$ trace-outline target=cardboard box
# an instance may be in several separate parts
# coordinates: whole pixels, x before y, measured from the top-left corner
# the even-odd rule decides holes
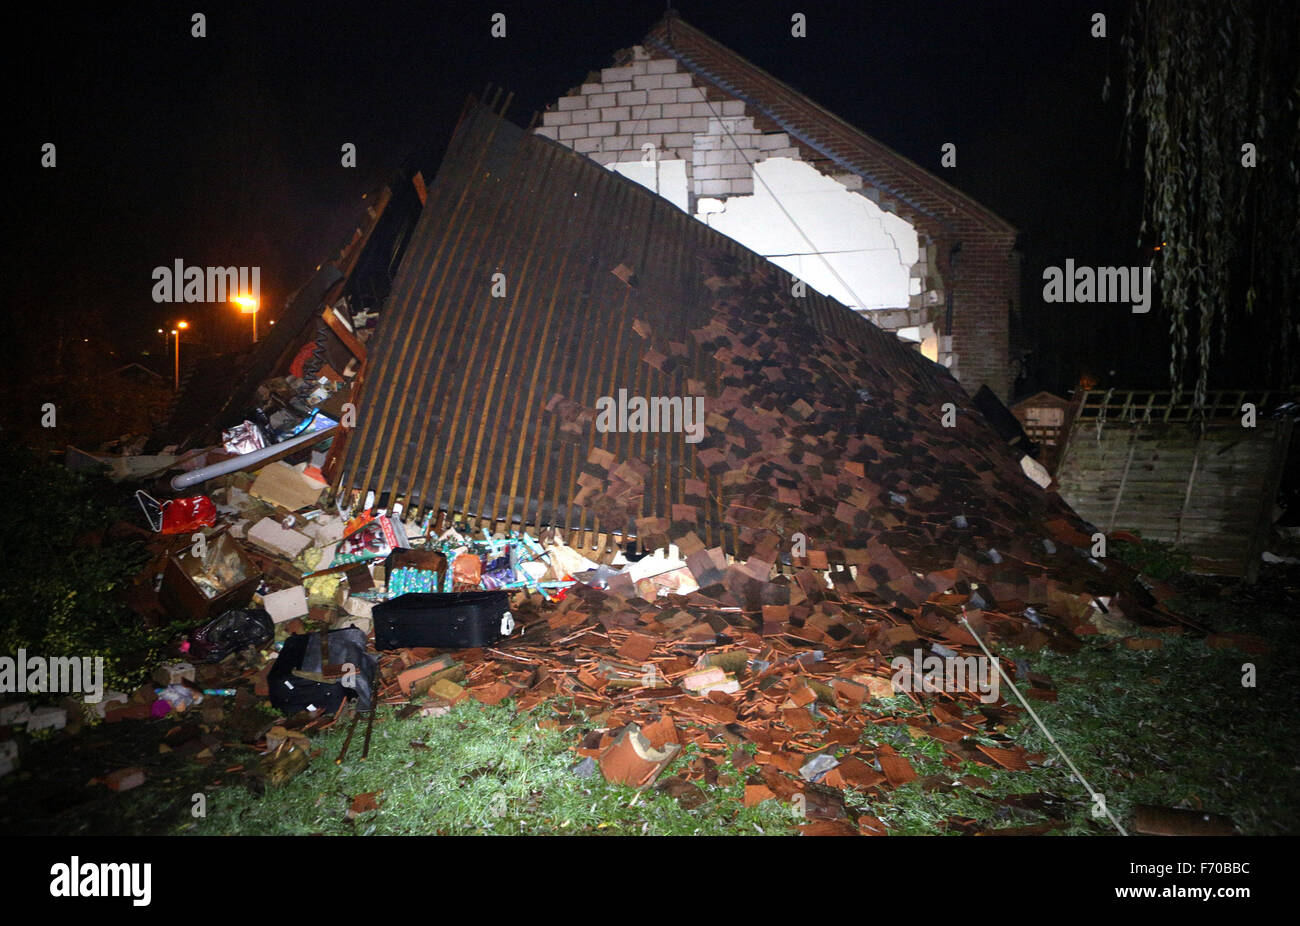
[[[449,566],[446,556],[440,551],[399,548],[393,550],[384,560],[384,572],[386,577],[391,577],[395,570],[403,567],[431,571],[437,574],[437,585],[431,590],[435,591],[450,590],[450,586],[446,585]]]
[[[168,558],[159,597],[164,607],[176,618],[192,620],[196,624],[205,623],[228,610],[237,609],[247,605],[262,578],[261,574],[240,543],[227,534],[222,534],[214,541],[209,542],[207,556],[202,560],[192,555],[189,548]],[[211,585],[218,593],[209,597],[203,585]]]

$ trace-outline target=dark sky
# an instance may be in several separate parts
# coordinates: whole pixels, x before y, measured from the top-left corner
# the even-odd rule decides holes
[[[18,87],[9,136],[12,242],[4,255],[8,297],[38,325],[30,336],[48,340],[76,330],[131,352],[157,343],[156,327],[188,316],[196,338],[232,336],[233,310],[215,306],[157,306],[151,301],[151,269],[179,258],[194,265],[259,265],[270,314],[347,235],[364,192],[377,187],[409,156],[432,169],[466,96],[492,81],[517,93],[511,116],[522,122],[642,36],[665,9],[662,2],[520,4],[281,2],[265,4],[205,3],[207,38],[191,38],[190,7],[145,2],[73,13],[50,3],[29,17],[11,83]],[[1101,101],[1101,83],[1118,50],[1119,6],[1095,2],[955,2],[783,3],[685,0],[676,5],[686,19],[882,141],[980,199],[1022,229],[1031,332],[1038,343],[1037,361],[1072,383],[1080,345],[1093,366],[1124,360],[1140,369],[1150,345],[1134,335],[1126,309],[1043,312],[1036,299],[1045,262],[1133,263],[1137,191],[1119,169],[1118,105]],[[1089,37],[1090,15],[1099,10],[1110,14],[1110,39]],[[949,140],[958,144],[958,168],[941,172],[938,147]],[[497,9],[507,15],[508,38],[491,39],[489,16]],[[808,16],[808,38],[790,38],[790,13]],[[58,167],[40,168],[40,145],[57,144]],[[357,169],[339,165],[344,141],[358,147]]]

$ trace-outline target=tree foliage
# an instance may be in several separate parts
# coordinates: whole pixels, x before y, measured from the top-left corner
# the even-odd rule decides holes
[[[1272,343],[1260,346],[1275,380],[1289,386],[1295,380],[1300,316],[1295,311],[1300,263],[1300,16],[1294,3],[1269,0],[1134,0],[1131,20],[1123,38],[1126,133],[1129,151],[1143,147],[1145,210],[1140,240],[1162,242],[1157,273],[1164,305],[1170,316],[1172,388],[1180,393],[1195,370],[1194,401],[1201,405],[1208,387],[1212,357],[1226,350],[1230,320],[1239,313],[1262,313]],[[1258,166],[1244,166],[1246,144],[1254,145]]]

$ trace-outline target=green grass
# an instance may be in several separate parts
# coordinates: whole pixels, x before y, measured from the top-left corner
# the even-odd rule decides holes
[[[287,784],[258,798],[244,785],[232,784],[209,795],[206,818],[179,826],[177,831],[213,834],[434,834],[457,835],[512,834],[727,835],[794,832],[790,807],[772,800],[746,810],[741,803],[745,777],[725,763],[718,768],[734,778],[729,786],[700,785],[708,800],[689,811],[675,799],[652,788],[639,793],[630,787],[607,784],[599,775],[580,779],[569,770],[579,760],[571,750],[574,734],[543,729],[536,722],[547,714],[544,706],[526,715],[514,715],[507,702],[492,708],[468,700],[443,717],[397,720],[384,708],[376,721],[369,758],[362,762],[360,725],[343,766],[334,764],[345,735],[341,727],[313,739],[313,747],[323,750],[310,767]],[[348,821],[347,812],[353,796],[382,789],[379,808]],[[695,757],[695,750],[688,746],[659,779],[669,778]],[[428,748],[412,747],[411,741],[423,742]]]
[[[798,823],[787,804],[772,800],[746,810],[741,803],[746,776],[724,763],[733,783],[717,787],[698,782],[707,800],[690,810],[653,788],[643,792],[573,775],[575,731],[542,730],[537,722],[550,714],[546,704],[527,715],[515,715],[507,703],[490,709],[468,701],[443,717],[400,720],[381,710],[369,759],[361,763],[359,732],[343,767],[333,764],[345,733],[339,728],[312,741],[322,754],[295,780],[260,797],[236,783],[210,793],[207,819],[179,827],[180,832],[294,834],[787,834]],[[1201,640],[1173,637],[1160,650],[1136,651],[1099,638],[1076,653],[1013,653],[1056,681],[1058,702],[1030,702],[1052,734],[1127,828],[1135,803],[1195,807],[1228,815],[1249,835],[1297,832],[1299,754],[1287,731],[1296,729],[1296,671],[1282,653],[1252,659],[1234,651],[1209,649]],[[868,726],[863,743],[889,743],[911,762],[921,779],[877,797],[849,790],[843,792],[851,820],[866,813],[878,816],[895,835],[934,835],[1052,823],[1054,834],[1097,834],[1115,832],[1106,817],[1096,817],[1086,791],[1027,716],[1010,733],[1014,741],[1047,757],[1043,764],[1018,773],[967,762],[958,769],[945,768],[942,743],[908,731],[907,719],[920,712],[908,699],[877,701],[876,713],[894,722]],[[346,812],[354,795],[383,789],[380,807],[349,822]],[[688,746],[659,779],[672,777],[694,760],[698,751]],[[1241,664],[1255,662],[1261,681],[1255,689],[1241,687]],[[963,774],[982,778],[988,786],[974,789],[956,782]]]
[[[1054,677],[1059,689],[1059,702],[1034,704],[1035,710],[1061,746],[1105,800],[1112,813],[1127,826],[1135,803],[1199,809],[1229,816],[1243,833],[1262,835],[1300,832],[1300,753],[1293,735],[1297,727],[1297,672],[1294,661],[1279,653],[1254,658],[1231,650],[1212,650],[1201,640],[1172,639],[1161,650],[1137,651],[1095,642],[1072,656],[1044,653],[1033,659],[1035,668]],[[1029,749],[1057,754],[1038,729],[1026,720],[1018,738]],[[1258,687],[1242,687],[1242,665],[1249,662],[1257,667]]]

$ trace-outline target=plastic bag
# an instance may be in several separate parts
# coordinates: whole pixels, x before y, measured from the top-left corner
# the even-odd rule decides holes
[[[153,530],[165,534],[176,534],[190,532],[202,527],[209,527],[215,525],[217,518],[216,506],[209,497],[205,496],[171,500],[161,503],[142,490],[137,490],[136,497]]]
[[[224,430],[222,434],[223,448],[230,453],[243,454],[264,448],[267,440],[255,422],[245,420],[242,424],[230,429]]]
[[[204,496],[197,496],[192,498],[171,500],[163,504],[161,534],[189,533],[203,527],[213,526],[218,518],[216,508],[211,498]]]
[[[230,654],[250,646],[260,649],[270,644],[275,634],[274,625],[268,613],[263,609],[230,610],[190,634],[190,654],[193,658],[208,662],[218,662]]]
[[[452,562],[453,589],[458,590],[475,589],[479,587],[482,576],[482,562],[478,556],[472,553],[467,552],[457,555]]]

